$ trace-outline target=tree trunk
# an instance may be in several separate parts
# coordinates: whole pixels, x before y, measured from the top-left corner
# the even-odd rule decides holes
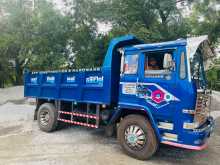
[[[19,63],[18,59],[15,60],[15,66],[16,64],[15,69],[15,84],[13,85],[22,85],[23,84],[22,79],[23,81],[22,72],[23,72],[22,68]]]

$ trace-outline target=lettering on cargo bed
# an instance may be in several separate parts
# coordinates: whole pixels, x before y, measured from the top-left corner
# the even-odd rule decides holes
[[[47,76],[46,82],[49,83],[54,83],[55,81],[55,77],[53,76]]]
[[[76,79],[76,77],[74,76],[69,76],[66,78],[66,82],[69,83],[75,83]]]
[[[104,78],[103,76],[99,77],[100,76],[90,76],[86,78],[86,84],[91,84],[103,86],[103,82]]]
[[[31,77],[31,83],[33,84],[37,84],[37,77],[33,77],[32,79]]]

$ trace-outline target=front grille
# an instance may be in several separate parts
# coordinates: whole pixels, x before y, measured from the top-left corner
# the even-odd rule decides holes
[[[197,90],[197,97],[195,111],[194,119],[194,123],[197,123],[198,125],[198,127],[205,123],[210,113],[210,93],[206,92],[208,91],[203,90],[199,90],[198,92]]]

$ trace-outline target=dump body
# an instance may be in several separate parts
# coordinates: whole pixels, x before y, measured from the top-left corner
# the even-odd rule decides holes
[[[110,104],[111,100],[110,99],[110,90],[106,87],[110,86],[110,80],[107,72],[104,71],[99,68],[95,68],[90,71],[66,71],[58,72],[60,71],[54,72],[40,72],[36,73],[32,72],[27,73],[26,76],[25,96],[29,96],[34,97],[41,99],[56,99],[61,100],[72,101],[92,103],[106,104]]]

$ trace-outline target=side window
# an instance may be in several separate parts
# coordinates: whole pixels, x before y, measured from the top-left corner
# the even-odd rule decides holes
[[[165,58],[163,58],[167,55],[168,55],[172,58],[173,58],[172,51],[168,51],[170,50],[166,51],[161,51],[149,52],[145,53],[145,63],[144,67],[145,73],[145,77],[148,76],[150,75],[148,74],[162,74],[164,73],[169,69],[165,68],[164,67],[164,62]]]
[[[124,61],[123,72],[125,74],[135,74],[137,73],[138,65],[138,56],[137,54],[135,55],[127,55],[124,57]]]
[[[186,61],[184,51],[183,53],[182,51],[181,55],[180,59],[181,57],[180,62],[180,75],[179,73],[180,79],[185,79],[186,77]]]

